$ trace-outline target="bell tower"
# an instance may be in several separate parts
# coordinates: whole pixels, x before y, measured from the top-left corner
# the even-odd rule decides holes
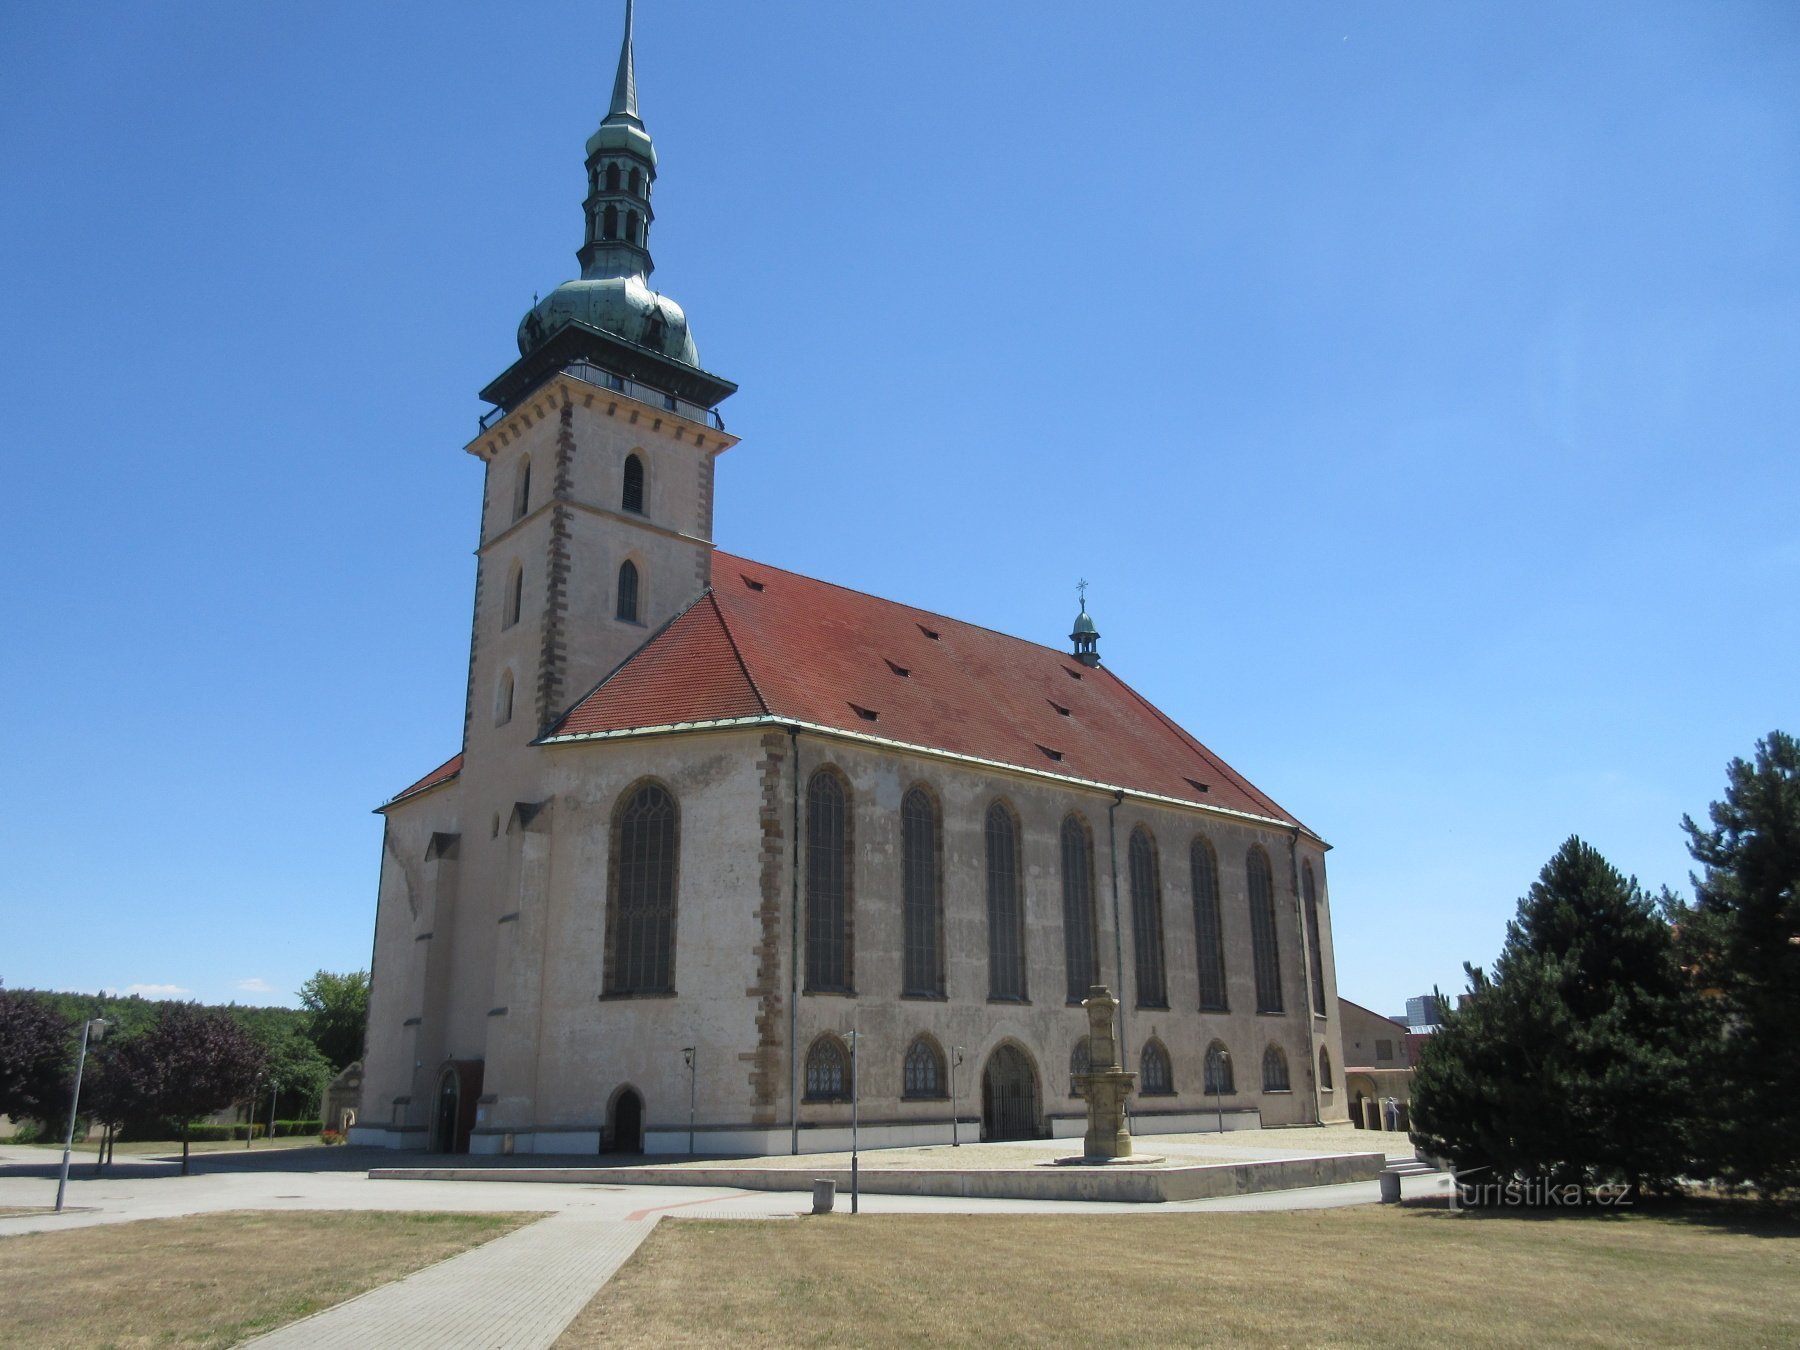
[[[480,393],[493,407],[467,449],[486,465],[465,728],[465,753],[524,747],[706,589],[711,577],[713,457],[734,444],[716,408],[737,386],[703,369],[684,309],[649,286],[651,197],[658,156],[638,111],[631,0],[627,0],[625,31],[608,109],[586,146],[581,273],[535,303],[518,327],[519,358]]]

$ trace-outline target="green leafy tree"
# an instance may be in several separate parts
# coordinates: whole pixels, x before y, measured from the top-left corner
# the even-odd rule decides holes
[[[1800,1189],[1800,743],[1777,730],[1756,744],[1754,763],[1735,758],[1729,766],[1725,800],[1712,804],[1706,828],[1684,816],[1690,852],[1704,870],[1693,879],[1697,900],[1676,914],[1682,958],[1717,1018],[1717,1040],[1703,1067],[1702,1091],[1709,1105],[1702,1143],[1703,1161],[1726,1180],[1751,1184],[1766,1195]]]
[[[283,1028],[258,1037],[265,1051],[266,1064],[251,1119],[262,1119],[258,1112],[266,1112],[269,1101],[269,1083],[279,1084],[276,1096],[276,1112],[279,1119],[311,1118],[319,1114],[325,1088],[333,1074],[330,1063],[306,1035],[292,1028]]]
[[[1682,1173],[1687,1160],[1685,1122],[1671,1118],[1670,1105],[1688,1100],[1688,1066],[1699,1023],[1694,1001],[1676,961],[1670,928],[1653,900],[1580,839],[1570,838],[1553,857],[1519,905],[1491,979],[1470,966],[1471,998],[1426,1042],[1413,1089],[1413,1139],[1431,1152],[1452,1159],[1460,1171],[1491,1168],[1498,1177],[1587,1184],[1616,1181],[1667,1184]]]
[[[369,975],[362,970],[341,975],[321,970],[304,983],[299,992],[299,999],[306,1014],[308,1035],[336,1072],[363,1056],[369,993]]]
[[[104,1071],[111,1100],[137,1103],[131,1114],[173,1120],[179,1124],[182,1143],[182,1174],[189,1169],[189,1123],[247,1099],[265,1065],[265,1052],[254,1036],[226,1012],[190,1004],[166,1004],[150,1027],[119,1046],[107,1058]]]
[[[47,1001],[23,991],[0,990],[0,1114],[19,1119],[44,1119],[67,1108],[69,1077],[73,1068],[76,1025]]]

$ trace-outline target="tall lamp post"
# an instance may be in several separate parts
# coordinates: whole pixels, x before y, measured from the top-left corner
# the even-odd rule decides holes
[[[859,1035],[853,1013],[853,1027],[849,1035],[852,1111],[852,1178],[851,1195],[853,1216],[859,1212]]]
[[[683,1047],[682,1052],[686,1066],[689,1070],[690,1080],[690,1101],[688,1143],[688,1154],[691,1159],[695,1154],[695,1117],[696,1095],[696,1046]]]
[[[272,1078],[270,1084],[270,1111],[268,1132],[267,1136],[271,1141],[275,1136],[275,1125],[277,1094],[280,1087],[279,1080]]]
[[[103,1038],[107,1023],[103,1018],[84,1021],[81,1042],[62,1159],[54,1211],[60,1213],[64,1208],[66,1186],[70,1166],[73,1132],[78,1112],[79,1096],[86,1055],[90,1038],[97,1042]]]
[[[1212,1085],[1214,1091],[1218,1121],[1217,1132],[1223,1133],[1222,1104],[1222,1095],[1225,1076],[1229,1069],[1230,1054],[1222,1049],[1218,1054],[1218,1070],[1212,1076],[1213,1080]]]
[[[957,1069],[964,1063],[965,1047],[957,1045],[951,1047],[950,1082],[952,1105],[953,1147],[959,1147],[958,1129],[959,1125],[957,1102]]]

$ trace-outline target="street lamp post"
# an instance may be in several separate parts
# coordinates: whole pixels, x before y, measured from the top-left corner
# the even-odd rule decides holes
[[[853,1013],[853,1028],[850,1035],[852,1118],[852,1178],[851,1195],[853,1216],[859,1212],[859,1035]]]
[[[107,1025],[105,1019],[93,1019],[84,1022],[77,1069],[65,1138],[65,1146],[62,1158],[54,1211],[59,1213],[63,1210],[72,1149],[72,1140],[78,1109],[80,1088],[90,1036],[96,1041],[102,1039]]]
[[[275,1135],[276,1099],[280,1085],[278,1079],[271,1079],[270,1088],[270,1112],[268,1132],[268,1138],[272,1140]]]
[[[1225,1075],[1228,1070],[1230,1057],[1228,1052],[1221,1050],[1218,1056],[1218,1071],[1213,1076],[1212,1086],[1214,1091],[1218,1121],[1217,1132],[1223,1133],[1222,1102],[1222,1094]]]
[[[684,1061],[689,1070],[690,1078],[690,1102],[688,1142],[688,1154],[691,1159],[695,1154],[695,1116],[696,1094],[696,1046],[683,1047]]]
[[[953,1147],[959,1147],[958,1129],[959,1125],[957,1102],[957,1070],[964,1061],[965,1047],[958,1045],[951,1048],[950,1082],[952,1102]]]

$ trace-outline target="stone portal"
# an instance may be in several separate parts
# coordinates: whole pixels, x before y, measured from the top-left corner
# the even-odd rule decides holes
[[[1129,1158],[1132,1153],[1132,1142],[1125,1118],[1125,1104],[1136,1084],[1136,1074],[1122,1070],[1115,1031],[1117,1002],[1105,986],[1094,985],[1083,1005],[1089,1016],[1089,1072],[1072,1076],[1075,1088],[1088,1102],[1088,1123],[1084,1141],[1084,1161],[1102,1161]]]

